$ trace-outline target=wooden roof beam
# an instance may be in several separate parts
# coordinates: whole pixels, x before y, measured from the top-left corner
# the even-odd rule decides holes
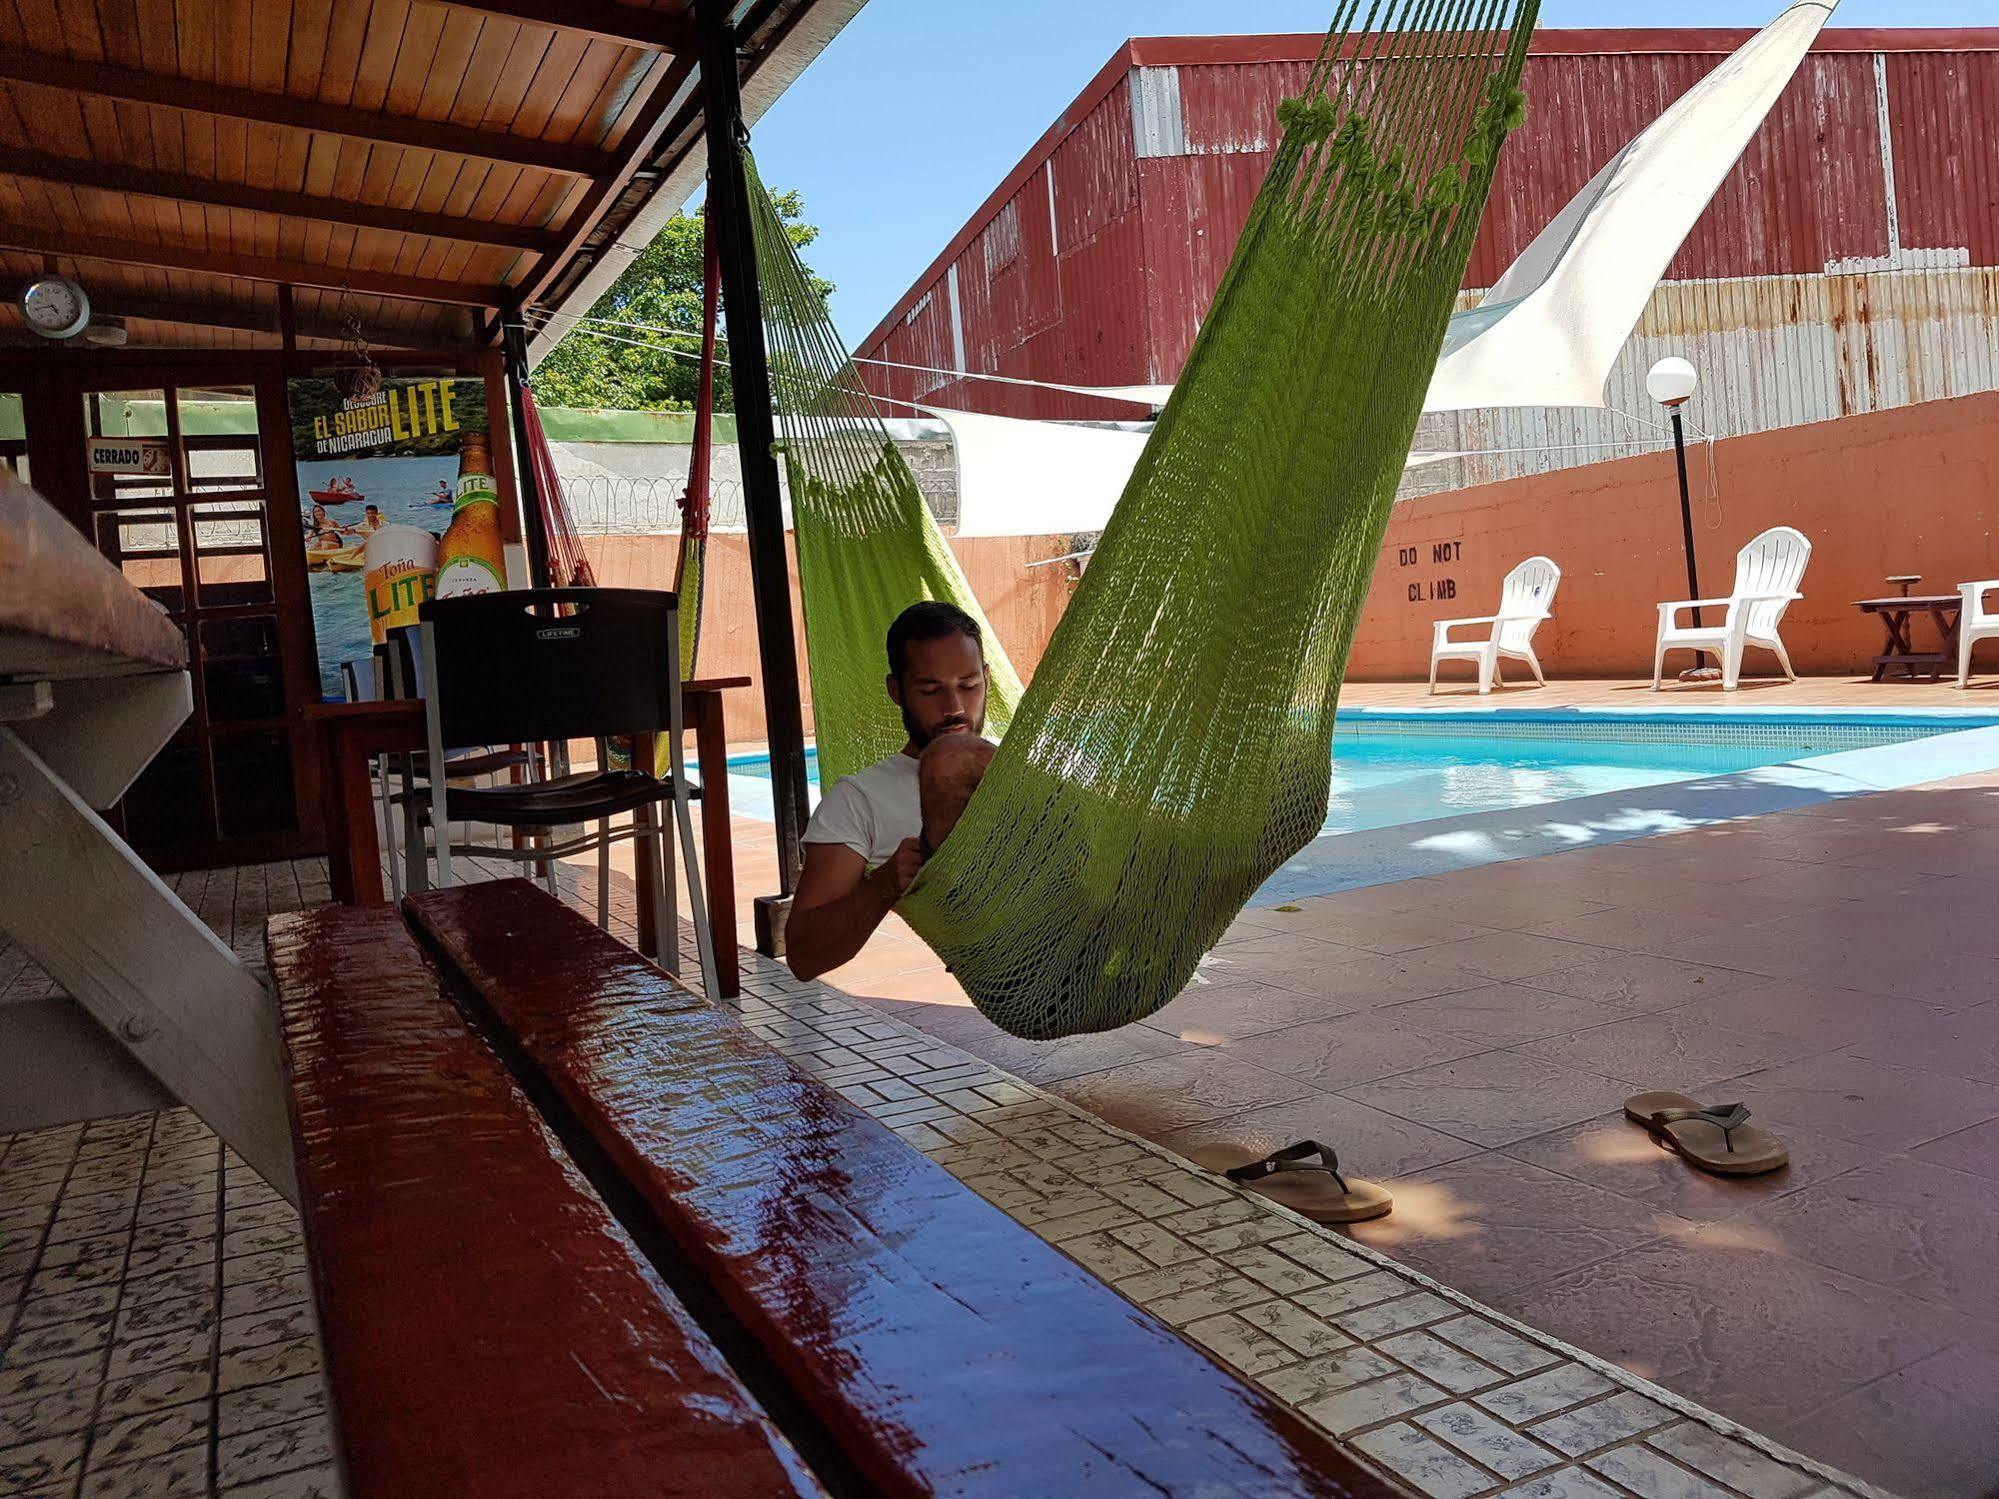
[[[275,337],[281,332],[276,312],[242,304],[146,298],[109,291],[91,293],[93,316],[266,334]],[[461,333],[431,333],[421,330],[371,331],[368,340],[371,347],[404,347],[422,349],[476,350],[479,346]],[[309,320],[300,321],[295,332],[298,338],[346,343],[350,334],[337,323]]]
[[[693,27],[687,15],[643,9],[606,0],[438,0],[447,6],[503,17],[523,23],[576,32],[623,45],[676,53],[693,50]]]
[[[696,56],[691,53],[675,57],[665,68],[655,64],[654,71],[659,76],[613,156],[610,168],[590,185],[564,219],[555,248],[543,257],[518,297],[522,304],[531,304],[543,296],[598,225],[613,199],[625,189],[634,171],[643,166],[667,126],[671,109],[686,89],[696,66]]]
[[[0,49],[0,79],[79,94],[323,133],[360,140],[507,163],[574,177],[594,178],[609,170],[612,156],[602,150],[507,133],[317,102],[289,96],[15,49]]]
[[[497,307],[509,304],[513,294],[509,287],[442,281],[387,272],[352,269],[325,264],[201,249],[183,245],[159,245],[116,239],[94,234],[73,236],[48,227],[0,223],[0,247],[24,252],[200,272],[248,279],[475,307]]]
[[[181,202],[236,208],[355,226],[545,253],[557,241],[553,232],[528,226],[503,224],[340,199],[309,196],[118,164],[107,164],[0,146],[0,174]]]

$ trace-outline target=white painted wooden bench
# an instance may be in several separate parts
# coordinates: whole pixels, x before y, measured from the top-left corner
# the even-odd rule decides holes
[[[107,1036],[172,1094],[189,1105],[283,1194],[295,1196],[275,1010],[262,982],[164,884],[97,813],[119,799],[192,711],[191,687],[181,631],[52,507],[33,492],[0,474],[0,928],[98,1022]],[[87,1027],[39,1031],[41,1056],[15,1054],[15,1065],[34,1069],[44,1090],[103,1068],[102,1045]]]

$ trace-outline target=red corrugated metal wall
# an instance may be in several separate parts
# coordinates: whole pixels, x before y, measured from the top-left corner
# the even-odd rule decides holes
[[[1169,382],[1181,367],[1268,166],[1276,102],[1304,87],[1311,51],[1299,37],[1129,43],[1009,182],[860,353],[880,359],[1090,385]],[[1722,280],[1999,262],[1999,33],[1960,34],[1966,50],[1941,50],[1938,35],[1915,32],[1822,39],[1673,263],[1669,280]],[[1733,50],[1741,33],[1678,33],[1671,45],[1639,34],[1544,33],[1528,66],[1529,121],[1508,144],[1466,282],[1485,286],[1611,155]],[[878,369],[869,374],[882,394],[1029,417],[1110,418],[1138,414],[1128,404]],[[1884,83],[1894,145],[1896,238],[1891,236],[1880,100]],[[962,348],[951,330],[954,279]]]
[[[1897,143],[1897,206],[1902,245],[1916,250],[1965,248],[1970,265],[1999,265],[1999,55],[1941,53],[1891,55],[1885,59],[1892,133]],[[1935,150],[1903,149],[1913,142],[1935,142]]]
[[[1085,385],[1136,383],[1151,380],[1139,173],[1134,147],[1129,85],[1122,77],[1012,193],[990,211],[929,285],[922,317],[890,328],[858,352],[883,361],[954,369],[951,290],[955,281],[965,369],[1037,379],[1057,378]],[[960,389],[966,382],[895,369],[870,368],[871,387],[895,401],[928,400],[1020,417],[1063,416],[1076,401],[1058,394],[979,381],[975,395]],[[906,406],[889,405],[890,415],[914,415]]]

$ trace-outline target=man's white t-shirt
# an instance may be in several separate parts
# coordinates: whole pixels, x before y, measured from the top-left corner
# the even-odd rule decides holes
[[[840,779],[823,798],[804,835],[805,844],[835,844],[854,850],[871,870],[889,859],[904,840],[920,836],[921,820],[918,758],[899,752],[874,765]]]

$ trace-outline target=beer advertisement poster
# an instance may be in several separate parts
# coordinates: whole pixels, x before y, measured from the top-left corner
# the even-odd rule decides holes
[[[334,701],[344,697],[342,662],[366,662],[388,626],[414,622],[414,609],[433,589],[438,545],[452,522],[460,488],[461,456],[469,446],[483,463],[489,426],[484,382],[476,377],[384,376],[375,390],[353,391],[331,378],[294,379],[287,384],[322,695]]]

